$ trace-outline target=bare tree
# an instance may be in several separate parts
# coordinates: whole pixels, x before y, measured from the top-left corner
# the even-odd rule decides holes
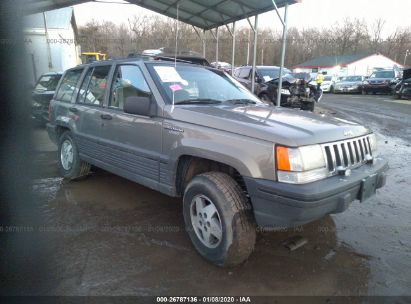
[[[321,56],[333,56],[363,53],[379,52],[399,62],[404,60],[406,50],[411,48],[411,28],[398,28],[384,39],[384,31],[386,23],[382,18],[376,20],[368,27],[364,20],[347,18],[330,29],[310,28],[290,28],[288,34],[285,62],[287,66],[291,67],[306,60]],[[80,43],[83,51],[97,51],[106,52],[109,57],[123,57],[132,52],[141,52],[146,49],[156,49],[162,47],[174,52],[176,35],[176,20],[162,16],[144,15],[138,15],[128,20],[127,24],[116,25],[110,22],[99,22],[93,19],[84,26],[79,28]],[[258,34],[257,55],[257,62],[261,62],[264,55],[264,65],[278,65],[280,57],[281,33],[270,29],[260,29]],[[179,21],[178,45],[180,50],[192,50],[202,54],[202,43],[192,26]],[[247,46],[250,42],[250,50],[252,50],[248,27],[237,29],[235,65],[247,64]],[[224,26],[219,28],[219,60],[231,62],[232,37]],[[206,36],[206,57],[211,61],[215,61],[215,41],[212,35],[207,31]],[[408,56],[407,64],[410,64],[411,56]]]

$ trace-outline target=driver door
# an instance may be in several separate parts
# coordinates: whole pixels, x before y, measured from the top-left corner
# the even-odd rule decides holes
[[[153,98],[149,87],[140,68],[136,65],[128,64],[119,64],[116,67],[111,85],[108,106],[102,109],[102,127],[101,136],[105,149],[105,160],[110,167],[112,167],[111,171],[149,187],[153,185],[159,181],[159,157],[161,150],[162,118],[145,116],[125,113],[123,109],[127,97],[138,97],[145,96]]]

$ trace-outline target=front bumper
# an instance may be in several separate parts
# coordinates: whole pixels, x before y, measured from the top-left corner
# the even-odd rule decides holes
[[[322,85],[321,88],[322,91],[325,92],[330,92],[331,90],[332,85]]]
[[[383,84],[373,84],[365,85],[363,86],[363,90],[367,92],[376,92],[387,93],[392,92],[392,88],[393,89],[390,84],[385,83]]]
[[[259,227],[281,228],[294,227],[319,219],[328,214],[338,213],[342,212],[348,208],[352,201],[360,199],[365,190],[369,191],[370,189],[364,189],[366,179],[372,177],[375,182],[372,191],[384,186],[386,181],[386,172],[388,168],[387,162],[381,158],[377,158],[373,165],[367,164],[353,170],[350,176],[335,176],[311,183],[300,185],[288,184],[262,179],[244,178],[253,207],[255,218]]]
[[[31,111],[31,118],[35,121],[45,124],[48,122],[48,109],[36,108],[33,107]]]
[[[357,93],[361,91],[361,87],[360,86],[357,86],[353,87],[338,87],[334,88],[334,93],[352,93],[356,92]]]

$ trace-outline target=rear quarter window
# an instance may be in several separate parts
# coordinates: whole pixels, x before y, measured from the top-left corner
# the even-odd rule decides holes
[[[60,86],[56,94],[56,95],[55,99],[59,101],[66,102],[71,102],[74,92],[81,75],[83,71],[83,69],[77,69],[75,70],[71,70],[66,72],[64,76]]]

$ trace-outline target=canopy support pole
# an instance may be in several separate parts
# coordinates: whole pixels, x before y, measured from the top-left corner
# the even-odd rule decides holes
[[[216,27],[216,31],[214,34],[212,30],[210,30],[210,31],[216,41],[216,67],[218,67],[219,51],[219,33],[218,29],[220,28]]]
[[[256,15],[255,18],[254,23],[254,27],[252,24],[249,18],[247,18],[247,20],[250,26],[254,33],[253,42],[253,54],[252,65],[251,84],[251,92],[254,93],[255,87],[255,73],[256,69],[257,45],[257,40],[258,20],[258,15]]]
[[[202,49],[203,57],[205,58],[206,45],[205,30],[202,31],[202,34],[200,34],[200,33],[196,27],[194,26],[192,26],[197,35],[200,39],[202,42]]]
[[[226,25],[227,29],[231,35],[232,37],[232,55],[231,72],[232,77],[233,75],[235,63],[235,57],[236,39],[236,22],[234,21],[233,23],[232,30],[230,29],[228,25]]]
[[[206,55],[206,32],[207,31],[203,30],[203,38],[202,42],[203,52],[203,56],[205,59]]]
[[[275,4],[274,0],[273,1],[273,3],[275,7],[277,13],[279,17],[283,24],[283,31],[282,38],[280,67],[279,74],[279,79],[277,96],[276,105],[278,107],[280,107],[281,103],[282,80],[282,75],[284,67],[285,54],[286,46],[286,42],[288,26],[288,8],[289,4],[287,2],[285,6],[284,17],[284,21],[282,20],[280,15],[279,14],[277,7]]]

